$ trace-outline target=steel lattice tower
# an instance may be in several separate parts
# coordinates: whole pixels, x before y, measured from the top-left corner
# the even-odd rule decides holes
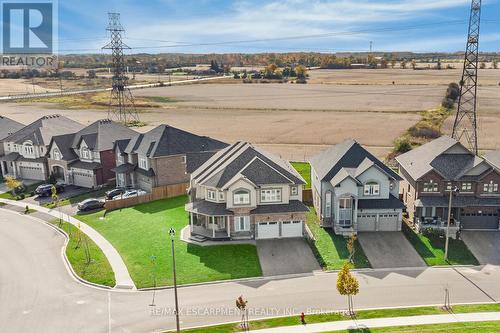
[[[465,137],[470,148],[477,156],[478,152],[478,142],[477,133],[478,129],[477,118],[477,94],[478,72],[480,25],[481,0],[472,0],[468,34],[463,72],[462,78],[460,82],[460,93],[457,111],[452,134],[453,138],[460,141]]]
[[[124,124],[129,124],[140,121],[138,115],[135,109],[133,96],[129,88],[127,88],[128,78],[125,72],[124,49],[130,49],[122,40],[122,33],[125,31],[120,22],[120,13],[108,13],[109,19],[109,24],[106,30],[110,33],[111,42],[102,48],[112,50],[112,66],[113,70],[112,87],[108,114],[108,118],[115,120]]]

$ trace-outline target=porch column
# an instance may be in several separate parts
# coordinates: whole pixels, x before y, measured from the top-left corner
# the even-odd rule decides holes
[[[226,221],[227,235],[229,238],[230,236],[230,217],[228,216],[225,217]]]
[[[213,238],[215,238],[215,216],[211,216],[212,222],[212,230]]]
[[[4,161],[0,161],[0,163],[2,174],[3,175],[5,176],[7,173],[6,169],[5,168],[5,163]]]
[[[356,196],[355,201],[354,210],[353,215],[354,213],[353,220],[353,228],[354,226],[357,231],[357,218],[358,212],[357,214],[358,210],[358,199]]]
[[[194,228],[193,214],[194,213],[190,212],[190,229],[192,233]]]

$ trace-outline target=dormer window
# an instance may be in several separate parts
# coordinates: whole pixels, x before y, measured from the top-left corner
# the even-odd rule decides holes
[[[90,159],[91,157],[91,155],[89,149],[87,147],[83,147],[81,150],[81,152],[82,158],[86,159]]]
[[[376,182],[369,182],[364,185],[364,195],[367,196],[378,196],[380,193],[380,185]]]
[[[139,167],[142,169],[147,170],[147,163],[146,159],[141,157],[140,159],[139,157]]]
[[[207,189],[207,199],[210,200],[215,201],[216,199],[216,191],[209,189]]]
[[[493,182],[494,181],[490,181],[490,183],[485,183],[483,188],[484,192],[491,193],[498,192],[498,184]]]
[[[53,152],[53,159],[58,160],[62,159],[61,158],[61,155],[59,150],[58,149],[54,149]]]
[[[241,189],[233,192],[233,201],[234,205],[243,205],[250,204],[250,192],[247,190]]]
[[[423,188],[423,192],[439,192],[439,188],[437,183],[432,180],[428,181],[430,182],[425,182]]]

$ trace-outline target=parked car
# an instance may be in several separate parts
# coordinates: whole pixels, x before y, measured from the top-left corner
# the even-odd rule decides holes
[[[108,200],[112,200],[112,199],[125,193],[126,191],[125,189],[121,188],[117,188],[110,190],[106,192],[105,193],[106,199]]]
[[[139,189],[135,189],[133,190],[129,190],[122,194],[113,197],[113,200],[120,199],[124,199],[132,197],[139,196],[147,194],[147,192]]]
[[[104,207],[105,203],[104,201],[93,198],[89,199],[87,199],[79,203],[77,207],[79,211],[83,212],[98,209],[100,209]]]
[[[56,193],[59,193],[64,192],[64,186],[61,184],[54,184],[56,185],[50,184],[43,184],[38,186],[35,190],[35,194],[39,196],[40,197],[50,197],[52,194],[52,186],[55,186],[56,190]]]

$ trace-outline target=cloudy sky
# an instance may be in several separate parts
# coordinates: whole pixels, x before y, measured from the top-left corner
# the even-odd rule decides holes
[[[469,0],[258,0],[95,0],[59,0],[59,49],[61,53],[101,53],[100,49],[106,42],[107,12],[116,11],[121,13],[123,26],[126,30],[126,43],[133,48],[134,53],[142,52],[153,53],[165,52],[214,53],[243,52],[247,53],[303,51],[331,52],[368,50],[371,40],[375,51],[459,51],[464,50],[470,4]],[[500,0],[483,0],[481,51],[500,51]]]

